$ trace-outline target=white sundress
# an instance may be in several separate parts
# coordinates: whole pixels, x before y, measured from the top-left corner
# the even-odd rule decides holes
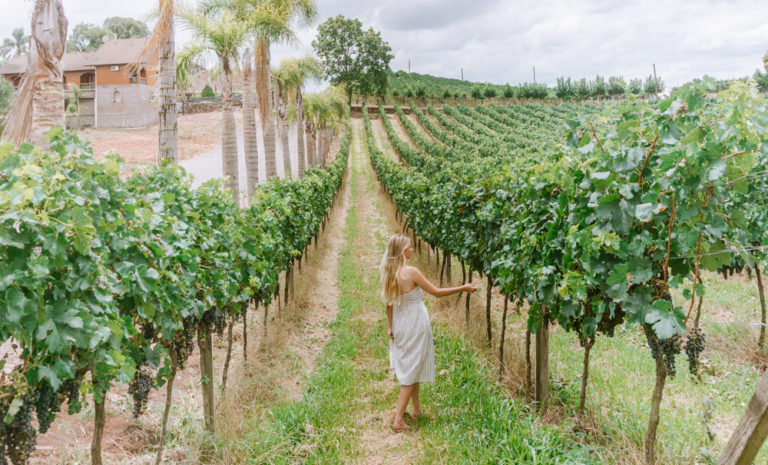
[[[392,325],[393,337],[390,341],[390,368],[394,369],[398,382],[402,385],[410,385],[423,382],[433,382],[435,378],[434,345],[432,332],[427,309],[421,298],[421,290],[418,286],[410,292],[402,295],[393,305],[393,321]]]

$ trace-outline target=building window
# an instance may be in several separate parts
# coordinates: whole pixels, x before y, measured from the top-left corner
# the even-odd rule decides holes
[[[140,83],[146,85],[147,83],[147,78],[146,69],[142,68],[137,77],[136,70],[132,71],[129,81],[132,84]]]
[[[91,72],[87,72],[80,76],[80,89],[93,89],[95,86],[95,73]]]
[[[113,103],[122,103],[122,98],[121,94],[118,90],[114,90],[113,95]]]
[[[112,70],[110,71],[119,71],[119,65],[112,65],[110,69]]]

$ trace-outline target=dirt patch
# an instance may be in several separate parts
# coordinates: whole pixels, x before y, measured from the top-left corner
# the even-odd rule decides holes
[[[157,139],[158,129],[156,125],[148,127],[133,129],[99,128],[89,128],[77,131],[79,138],[90,142],[96,157],[100,157],[112,151],[123,156],[130,167],[151,165],[157,161]],[[192,158],[215,147],[220,143],[221,121],[221,111],[188,115],[178,116],[179,156],[181,160]],[[240,119],[243,114],[239,111],[235,111],[236,118]]]

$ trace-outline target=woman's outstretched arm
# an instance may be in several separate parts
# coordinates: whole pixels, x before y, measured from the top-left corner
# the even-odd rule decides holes
[[[393,338],[392,322],[393,318],[393,305],[389,304],[387,305],[386,306],[386,310],[388,321],[388,334],[391,340]]]
[[[477,289],[476,285],[469,283],[461,286],[448,288],[438,288],[427,279],[424,276],[418,268],[413,267],[409,267],[408,273],[412,275],[410,277],[417,285],[430,294],[436,297],[442,297],[458,293],[464,291],[472,293]]]

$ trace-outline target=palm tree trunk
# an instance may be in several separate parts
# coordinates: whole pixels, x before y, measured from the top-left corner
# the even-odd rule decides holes
[[[12,105],[3,134],[4,138],[15,144],[27,142],[40,146],[46,145],[45,136],[53,126],[65,126],[64,90],[61,60],[65,50],[68,23],[60,0],[36,0],[32,17],[32,27],[29,43],[30,47],[25,76],[19,93]]]
[[[277,175],[276,162],[276,129],[274,119],[272,114],[269,114],[265,119],[261,121],[262,127],[262,134],[264,146],[266,169],[266,178],[269,179]]]
[[[158,126],[158,161],[169,160],[173,163],[178,163],[178,136],[177,129],[176,96],[175,53],[174,21],[172,15],[167,26],[169,30],[159,49],[159,60],[158,87],[159,103]]]
[[[247,189],[247,196],[248,202],[252,198],[259,181],[258,174],[258,168],[259,162],[255,112],[256,106],[252,75],[251,56],[251,51],[247,48],[243,55],[243,135],[244,153],[246,165]]]
[[[289,145],[289,136],[288,138],[289,124],[285,118],[280,118],[280,132],[282,152],[284,167],[284,176],[287,180],[293,178],[291,163],[291,159]]]
[[[257,40],[255,51],[255,83],[257,102],[263,135],[267,178],[276,177],[276,129],[273,116],[271,102],[272,98],[269,72],[270,58],[269,45],[267,41],[263,40]]]
[[[224,85],[222,95],[223,100],[222,119],[222,161],[223,173],[227,180],[227,186],[231,189],[237,204],[240,205],[238,169],[238,153],[235,122],[232,107],[232,85],[228,59],[222,59],[222,67],[224,75]]]
[[[308,162],[310,166],[316,166],[316,146],[314,136],[308,125],[305,129],[307,145],[307,152]]]
[[[297,142],[298,164],[298,173],[299,177],[303,177],[305,173],[306,163],[304,137],[304,124],[302,112],[302,100],[301,93],[299,90],[297,97],[297,119],[296,126]]]

